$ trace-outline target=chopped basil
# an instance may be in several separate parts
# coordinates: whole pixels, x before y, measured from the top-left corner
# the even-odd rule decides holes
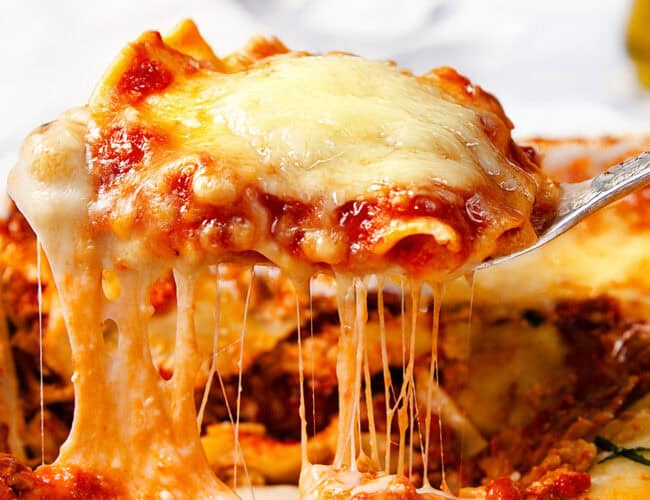
[[[644,465],[650,466],[650,459],[647,458],[640,454],[640,452],[650,452],[650,448],[646,447],[623,448],[600,436],[596,436],[594,443],[600,450],[612,452],[597,463],[601,463],[618,457],[622,457]]]

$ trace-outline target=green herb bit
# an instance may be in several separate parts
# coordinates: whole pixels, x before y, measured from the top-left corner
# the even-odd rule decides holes
[[[639,453],[642,452],[650,452],[650,448],[646,447],[640,447],[628,448],[620,447],[607,439],[600,436],[596,436],[594,443],[600,450],[612,452],[597,463],[601,463],[618,457],[622,457],[643,465],[650,466],[650,460]]]

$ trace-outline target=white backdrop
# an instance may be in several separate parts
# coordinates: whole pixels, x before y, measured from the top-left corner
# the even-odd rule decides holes
[[[375,58],[392,58],[418,72],[442,64],[452,65],[498,96],[516,126],[517,136],[539,134],[559,136],[609,133],[650,132],[650,94],[638,85],[624,48],[624,29],[630,1],[618,0],[387,0],[105,0],[0,0],[0,172],[12,165],[19,142],[28,131],[67,108],[85,102],[104,69],[123,45],[146,29],[168,30],[182,17],[192,17],[219,54],[240,47],[253,33],[276,34],[291,47],[319,51],[342,49]]]

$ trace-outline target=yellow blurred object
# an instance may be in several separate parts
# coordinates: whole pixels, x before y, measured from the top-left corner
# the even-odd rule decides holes
[[[635,0],[631,12],[628,26],[627,37],[627,45],[628,51],[636,66],[641,81],[646,87],[650,88],[650,0]]]

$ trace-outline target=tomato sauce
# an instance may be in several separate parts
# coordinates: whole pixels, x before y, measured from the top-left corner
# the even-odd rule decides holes
[[[131,104],[137,104],[150,95],[161,92],[169,86],[173,80],[173,73],[164,66],[162,62],[150,59],[148,56],[145,48],[139,45],[133,46],[136,53],[129,66],[123,74],[117,84],[116,89],[119,96]]]
[[[166,142],[164,137],[147,129],[133,125],[116,125],[103,130],[97,139],[91,141],[89,145],[99,189],[103,189],[109,186],[116,180],[145,161],[150,153],[151,147],[155,144],[161,144]]]

